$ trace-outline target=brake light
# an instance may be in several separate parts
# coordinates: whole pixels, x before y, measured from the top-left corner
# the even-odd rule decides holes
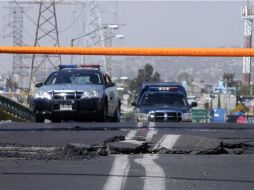
[[[178,87],[149,87],[149,90],[152,91],[178,91],[179,90]]]
[[[159,87],[159,91],[178,91],[178,88],[176,87]]]
[[[83,64],[79,66],[82,68],[87,68],[100,69],[100,65],[90,64]]]

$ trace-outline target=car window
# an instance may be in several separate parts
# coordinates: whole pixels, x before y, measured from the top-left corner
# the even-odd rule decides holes
[[[149,106],[160,105],[171,106],[180,107],[187,106],[187,103],[185,98],[184,97],[184,96],[178,94],[160,93],[148,93],[144,94],[141,101],[141,105],[144,106]]]
[[[100,73],[84,72],[75,72],[71,71],[69,72],[58,72],[51,74],[47,81],[46,80],[45,85],[64,84],[80,85],[85,84],[102,84],[101,78],[99,74]]]

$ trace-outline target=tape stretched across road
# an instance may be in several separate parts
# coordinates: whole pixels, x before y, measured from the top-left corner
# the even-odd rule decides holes
[[[15,54],[54,54],[77,55],[100,55],[123,56],[187,56],[210,57],[243,57],[245,56],[250,57],[254,57],[254,48],[195,48],[127,48],[99,47],[28,47],[0,46],[0,53]]]

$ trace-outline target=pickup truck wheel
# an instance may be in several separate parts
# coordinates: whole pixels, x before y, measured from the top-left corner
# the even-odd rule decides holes
[[[51,122],[56,123],[60,123],[61,121],[62,120],[58,118],[55,118],[51,119]]]
[[[45,119],[43,115],[39,114],[35,114],[35,122],[40,123],[44,123]]]

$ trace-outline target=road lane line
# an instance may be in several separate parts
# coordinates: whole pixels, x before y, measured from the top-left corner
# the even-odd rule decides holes
[[[180,137],[182,135],[166,135],[166,136],[160,145],[160,146],[168,149],[172,149],[175,144]]]
[[[145,170],[145,175],[146,177],[144,179],[144,190],[165,190],[165,174],[163,170],[158,164],[153,161],[158,158],[158,155],[143,155],[143,157],[141,158],[135,159],[135,161],[136,163],[141,165]],[[153,176],[154,177],[149,177],[149,176]]]
[[[154,149],[163,148],[161,147],[171,150],[177,141],[180,137],[182,135],[175,135],[171,134],[169,135],[165,135],[160,139],[162,140],[158,141],[154,147]]]
[[[130,130],[128,134],[126,135],[125,139],[128,140],[133,140],[133,139],[138,131],[137,129],[135,130]]]
[[[103,188],[103,190],[119,190],[123,189],[126,182],[130,167],[128,155],[117,155],[114,160],[109,176]]]
[[[149,129],[149,130],[146,136],[146,142],[150,142],[153,136],[158,133],[157,130],[156,130],[153,128]]]
[[[149,122],[148,127],[149,128],[154,128],[156,126],[155,123],[156,122]]]
[[[143,127],[143,122],[138,122],[136,126],[136,127],[140,128]]]
[[[126,184],[128,174],[130,169],[130,165],[128,155],[119,155],[115,157],[109,176],[104,186],[103,190],[120,190],[124,188],[125,182]],[[145,169],[149,175],[149,176],[153,176],[154,172],[152,171],[158,172],[159,176],[165,176],[164,171],[152,160],[158,158],[154,156],[151,160],[147,155],[143,158],[145,159],[144,166],[142,165],[144,168],[148,163],[148,165],[152,165],[155,169],[147,168]],[[135,137],[138,131],[136,128],[136,130],[132,130],[127,134],[125,138],[126,140],[122,142],[128,142],[142,144],[144,143],[139,141],[134,140]],[[146,141],[149,142],[152,138],[158,132],[153,128],[151,128],[146,135]],[[166,189],[165,188],[165,184],[164,183],[164,187],[162,190]],[[150,187],[150,184],[146,185]],[[160,186],[163,187],[163,184]],[[163,182],[159,182],[157,183],[161,183]],[[159,179],[155,180],[158,181],[158,180]],[[153,124],[152,127],[154,126]]]
[[[138,141],[134,139],[138,131],[137,129],[135,130],[133,130],[129,131],[129,132],[126,136],[124,141],[122,142],[136,144],[138,145],[142,145],[144,143],[142,141]]]
[[[155,125],[154,123],[150,123],[148,127],[148,131],[145,137],[144,136],[144,141],[136,140],[135,141],[135,137],[138,131],[138,129],[132,130],[131,129],[127,135],[126,134],[125,141],[122,142],[136,144],[141,145],[145,142],[150,142],[152,138],[156,133],[157,135],[157,131],[158,130],[154,129]]]

